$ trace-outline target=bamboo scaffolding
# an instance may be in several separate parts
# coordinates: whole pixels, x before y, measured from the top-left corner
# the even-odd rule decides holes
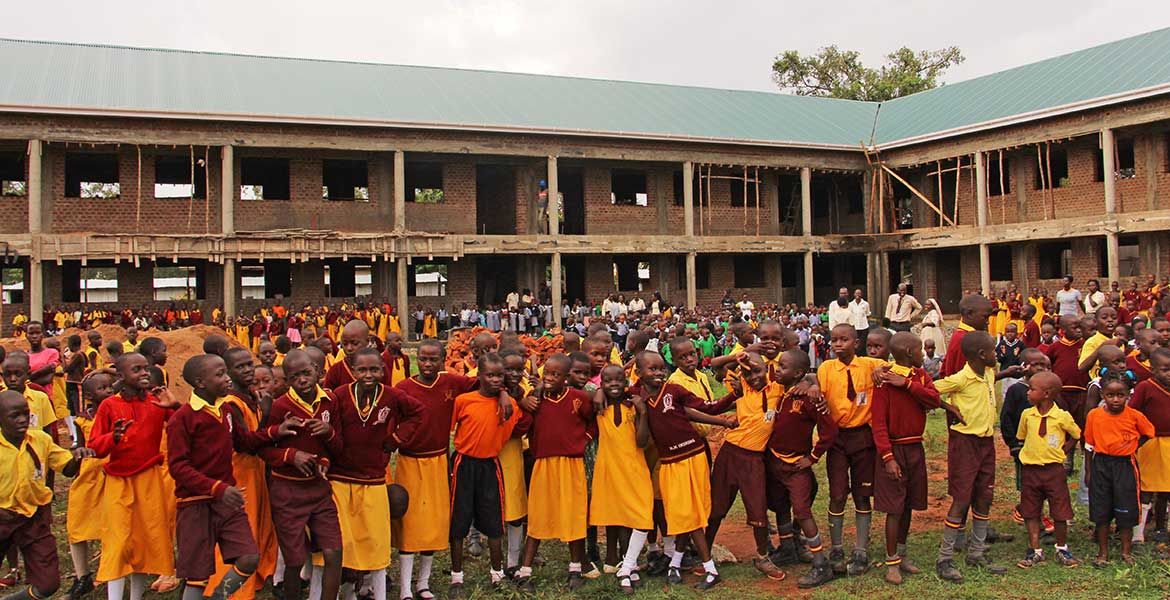
[[[916,196],[935,212],[940,218],[940,223],[948,223],[954,226],[954,222],[936,205],[899,175],[884,164],[880,164],[881,168],[892,177],[904,185]]]
[[[1056,218],[1054,190],[1055,186],[1052,179],[1051,160],[1051,142],[1045,142],[1045,156],[1047,177],[1049,184],[1048,188],[1049,202],[1052,207],[1052,218]],[[1048,218],[1046,214],[1046,219]]]
[[[999,166],[998,170],[999,180],[999,194],[1001,198],[1001,224],[1006,224],[1006,215],[1007,193],[1005,192],[1003,152],[1001,148],[998,152],[998,162]]]

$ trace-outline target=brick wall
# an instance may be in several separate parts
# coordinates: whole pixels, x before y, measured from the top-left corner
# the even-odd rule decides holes
[[[476,232],[476,188],[475,159],[471,156],[446,156],[439,158],[426,158],[427,161],[440,161],[443,166],[443,186],[444,198],[443,202],[434,204],[406,202],[406,227],[411,230],[471,234]]]

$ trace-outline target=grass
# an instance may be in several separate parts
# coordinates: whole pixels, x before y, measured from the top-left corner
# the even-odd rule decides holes
[[[989,556],[1010,569],[1007,575],[997,577],[961,567],[967,580],[959,586],[940,581],[932,571],[940,537],[941,519],[948,505],[945,474],[946,430],[941,414],[929,417],[925,441],[929,473],[929,510],[916,515],[909,541],[909,553],[925,571],[918,576],[908,576],[901,587],[892,587],[883,582],[881,569],[874,569],[859,578],[841,578],[809,593],[795,589],[795,579],[807,570],[806,564],[787,568],[789,577],[781,583],[765,580],[748,563],[720,564],[725,584],[702,594],[688,586],[697,578],[688,575],[688,585],[670,587],[661,579],[651,579],[636,597],[650,600],[700,597],[716,600],[741,600],[787,596],[821,599],[943,598],[980,599],[1058,597],[1062,600],[1098,600],[1103,598],[1150,599],[1170,597],[1170,566],[1165,548],[1137,550],[1137,564],[1128,566],[1118,560],[1104,570],[1087,566],[1096,552],[1086,508],[1076,504],[1077,518],[1070,526],[1070,549],[1087,564],[1072,569],[1057,566],[1050,560],[1027,571],[1014,566],[1026,550],[1026,533],[1009,516],[1017,499],[1012,462],[1001,457],[997,465],[997,493],[993,511],[993,528],[1016,535],[1014,542],[991,545]],[[562,543],[543,543],[541,553],[549,562],[534,572],[539,586],[536,598],[555,599],[569,594],[563,580],[568,551]],[[494,591],[488,584],[487,557],[465,559],[468,598],[518,598],[526,596],[509,587]],[[739,548],[751,547],[750,531],[744,527],[742,506],[738,502],[724,522],[717,544]],[[64,527],[64,486],[60,486],[54,506],[54,530],[60,545],[63,590],[68,589],[71,567]],[[575,596],[590,599],[625,598],[609,577],[588,582]],[[431,586],[443,598],[447,580],[448,556],[439,554]],[[814,512],[823,528],[827,507],[827,486],[822,465],[816,467],[821,485]],[[881,559],[884,515],[875,514],[870,549],[871,559]],[[854,540],[851,518],[847,518],[845,542],[847,552]],[[148,592],[146,597],[178,600],[180,592],[161,595]],[[1115,543],[1111,550],[1115,559],[1119,550]],[[90,597],[100,597],[101,589]],[[266,592],[258,597],[271,598]],[[397,576],[396,565],[390,571]]]

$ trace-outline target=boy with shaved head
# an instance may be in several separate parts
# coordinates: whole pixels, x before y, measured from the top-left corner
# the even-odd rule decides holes
[[[354,357],[359,350],[370,347],[370,332],[368,324],[363,320],[350,320],[341,330],[341,349],[342,359],[335,362],[329,367],[321,386],[328,390],[333,390],[343,386],[351,384],[357,379],[354,373]],[[380,383],[388,387],[392,386],[387,370],[383,369]]]

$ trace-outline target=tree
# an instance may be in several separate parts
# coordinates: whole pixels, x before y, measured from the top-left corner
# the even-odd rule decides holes
[[[776,57],[772,67],[772,78],[780,88],[798,95],[830,97],[865,101],[883,101],[915,93],[936,87],[940,76],[949,68],[965,61],[957,46],[929,51],[916,51],[903,47],[887,55],[885,64],[876,69],[865,66],[860,59],[860,52],[849,50],[843,51],[834,45],[822,48],[816,55],[802,56],[798,51],[790,50]]]

